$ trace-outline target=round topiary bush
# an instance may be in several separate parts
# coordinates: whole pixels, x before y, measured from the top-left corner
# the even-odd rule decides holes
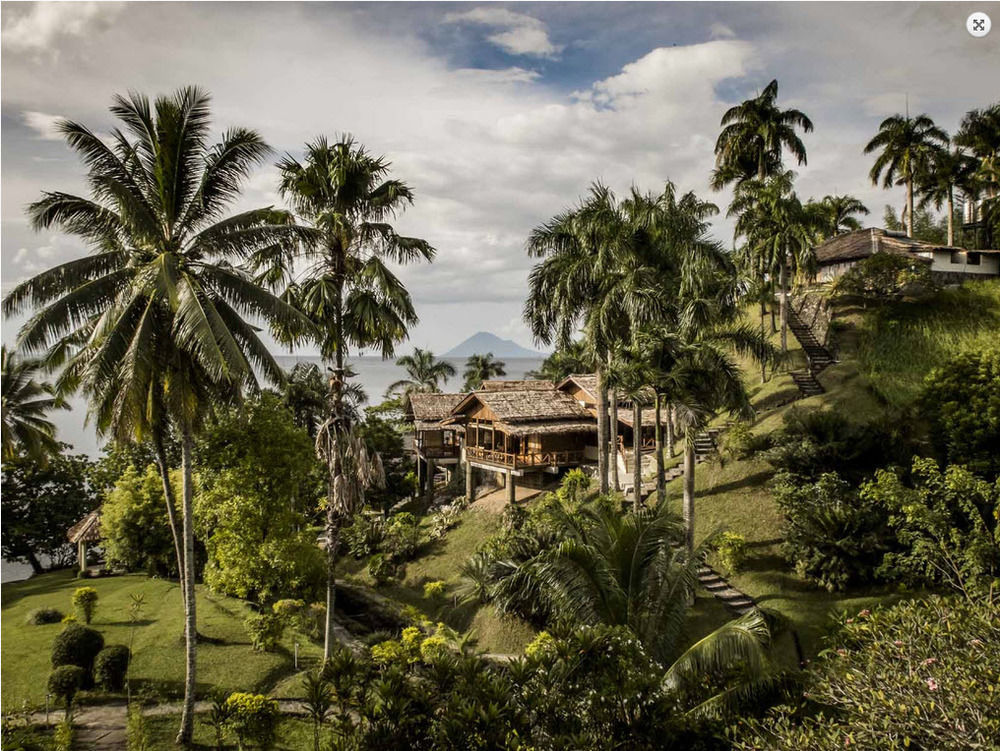
[[[51,657],[52,667],[58,667],[66,665],[75,665],[83,669],[85,673],[84,686],[90,685],[94,662],[97,655],[104,647],[104,638],[98,631],[79,624],[74,623],[69,625],[54,639]]]
[[[130,653],[127,647],[123,645],[112,645],[101,650],[96,657],[94,664],[94,680],[97,685],[107,691],[117,692],[123,690],[129,662]]]
[[[61,622],[64,616],[62,612],[54,608],[38,608],[31,611],[26,618],[27,625],[46,625]]]
[[[64,701],[68,715],[75,695],[83,686],[86,676],[84,669],[75,665],[61,665],[53,670],[48,679],[48,692]]]
[[[74,592],[72,599],[74,607],[86,624],[90,624],[98,602],[98,592],[91,586],[77,588]]]

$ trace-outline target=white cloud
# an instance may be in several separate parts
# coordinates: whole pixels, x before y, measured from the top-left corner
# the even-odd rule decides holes
[[[64,118],[58,115],[52,115],[47,113],[34,111],[23,111],[22,117],[26,125],[36,132],[38,138],[42,140],[53,141],[62,141],[63,137],[56,129],[57,123]]]
[[[498,31],[488,36],[488,40],[509,54],[549,58],[556,58],[563,48],[550,41],[547,26],[541,21],[531,16],[495,6],[483,6],[464,12],[449,13],[444,19],[446,23],[465,23],[485,26]]]
[[[121,4],[108,2],[36,2],[17,10],[16,4],[6,4],[4,8],[5,22],[3,26],[2,43],[4,48],[14,52],[28,52],[58,54],[56,44],[62,37],[79,36],[101,27],[106,27],[121,9]]]

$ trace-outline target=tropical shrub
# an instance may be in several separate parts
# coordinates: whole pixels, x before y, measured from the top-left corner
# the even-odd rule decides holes
[[[886,470],[877,473],[875,479],[861,488],[861,498],[866,504],[883,509],[901,544],[903,551],[886,554],[884,571],[896,573],[913,584],[944,584],[962,592],[986,590],[995,585],[1000,573],[1000,478],[994,484],[978,478],[964,467],[951,465],[941,471],[934,460],[914,457],[909,484],[905,483],[898,472]]]
[[[84,672],[84,687],[89,686],[93,672],[94,661],[104,646],[104,639],[100,632],[79,624],[69,624],[55,638],[52,649],[51,658],[51,663],[53,667],[72,665],[82,668]]]
[[[746,460],[758,452],[771,448],[771,438],[769,433],[755,434],[748,423],[741,421],[737,421],[722,434],[722,454],[733,460]]]
[[[833,751],[848,748],[865,749],[959,751],[996,748],[1000,733],[1000,654],[1000,608],[994,600],[931,597],[859,614],[843,622],[835,642],[839,647],[822,653],[807,676],[803,704],[777,706],[764,720],[745,720],[731,730],[734,749],[741,751]]]
[[[72,751],[74,746],[74,740],[75,732],[72,724],[67,718],[56,725],[53,735],[53,749],[56,751]]]
[[[585,496],[590,489],[593,482],[591,477],[577,467],[568,471],[562,480],[556,494],[560,501],[567,503],[574,504],[582,502]]]
[[[383,553],[379,553],[372,556],[369,560],[367,568],[370,576],[374,579],[376,585],[382,585],[400,577],[404,568],[394,560],[390,555]]]
[[[26,618],[27,625],[46,625],[61,622],[63,615],[60,611],[54,608],[36,608],[29,612]]]
[[[148,726],[140,704],[135,703],[128,705],[126,731],[126,751],[151,751],[152,747]]]
[[[232,693],[225,702],[228,714],[227,727],[235,734],[241,751],[253,745],[265,750],[273,747],[277,727],[280,717],[278,703],[273,699],[264,695],[245,693]]]
[[[446,589],[446,583],[440,579],[435,581],[429,581],[424,584],[423,593],[425,599],[439,599],[444,597]]]
[[[351,524],[344,527],[341,533],[341,539],[349,554],[359,560],[380,551],[386,532],[386,525],[384,516],[363,511],[354,515]]]
[[[107,691],[116,692],[120,691],[124,688],[130,657],[129,648],[123,645],[111,645],[101,650],[95,658],[94,667],[94,680],[97,685]]]
[[[81,616],[86,624],[90,624],[99,599],[98,592],[92,587],[80,587],[75,590],[72,597],[72,601],[75,611]]]
[[[949,464],[963,464],[975,473],[993,479],[1000,476],[1000,349],[962,353],[927,374],[919,401],[922,413],[929,422],[930,436],[940,458]]]
[[[106,495],[101,514],[102,543],[108,567],[115,570],[144,572],[150,576],[177,576],[176,550],[169,525],[161,476],[155,465],[150,464],[140,473],[133,466],[128,466],[111,491]],[[172,471],[171,480],[175,494],[180,498],[181,478],[179,471]]]
[[[412,514],[408,512],[401,512],[389,518],[382,547],[383,552],[398,562],[404,562],[413,558],[420,544],[420,528],[418,519]]]
[[[431,541],[440,539],[451,529],[459,524],[462,509],[457,503],[443,507],[429,517],[429,529],[428,536]]]
[[[84,669],[76,665],[65,664],[54,668],[49,676],[47,686],[49,692],[58,699],[63,701],[66,710],[67,718],[71,713],[73,700],[79,690],[83,688],[87,677]]]
[[[937,287],[931,274],[929,263],[916,262],[909,257],[886,253],[875,253],[856,264],[838,279],[834,285],[833,294],[840,296],[852,296],[883,300],[898,298],[905,294],[911,295],[931,292]]]
[[[786,473],[777,475],[773,483],[774,498],[785,516],[783,553],[799,575],[831,591],[844,589],[852,584],[869,582],[882,561],[883,556],[893,543],[892,535],[886,528],[888,518],[885,509],[861,499],[855,490],[835,473],[822,474],[815,483],[804,482]]]
[[[244,621],[244,625],[254,651],[271,652],[276,649],[284,632],[286,624],[285,619],[273,613],[262,613],[248,615]]]
[[[716,540],[716,554],[723,569],[730,574],[735,574],[742,570],[747,556],[747,545],[745,537],[739,534],[727,531],[720,534]]]

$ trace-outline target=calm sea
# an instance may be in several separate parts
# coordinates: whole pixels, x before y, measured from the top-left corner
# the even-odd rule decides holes
[[[406,378],[405,370],[395,364],[394,360],[385,361],[378,357],[357,357],[348,361],[358,374],[356,382],[362,385],[367,395],[369,404],[376,404],[382,401],[389,385],[396,381]],[[53,418],[58,430],[58,438],[62,441],[71,444],[75,452],[98,456],[101,445],[92,427],[85,424],[86,408],[82,399],[72,398],[70,402],[71,410],[56,413]],[[505,358],[506,379],[522,379],[527,372],[538,368],[543,360],[534,358]],[[9,582],[29,578],[31,571],[28,565],[3,561],[2,566],[2,582]],[[444,358],[456,368],[456,375],[441,387],[446,391],[461,391],[465,358]],[[298,361],[313,362],[323,367],[320,358],[316,357],[293,355],[279,355],[275,358],[283,368],[290,369]]]

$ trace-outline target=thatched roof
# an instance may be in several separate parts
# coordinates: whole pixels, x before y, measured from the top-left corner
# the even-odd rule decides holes
[[[930,258],[917,254],[943,250],[950,251],[963,249],[944,245],[929,243],[909,238],[904,235],[879,228],[867,228],[835,236],[816,246],[814,250],[818,267],[868,258],[878,251],[908,257],[918,261],[930,261]]]
[[[571,383],[575,385],[587,393],[596,404],[598,397],[598,382],[596,374],[571,374],[565,378],[556,385],[557,389],[562,390],[567,385]]]
[[[496,422],[496,428],[510,436],[523,436],[528,435],[591,432],[596,432],[597,428],[596,423],[592,420],[561,420],[557,421],[531,422],[513,424],[504,422]]]
[[[641,423],[643,427],[651,427],[656,425],[656,414],[654,408],[643,408],[641,411]],[[619,422],[630,427],[633,427],[633,412],[629,410],[620,409],[618,413]],[[667,410],[661,410],[661,414],[660,421],[661,425],[666,425],[668,421],[668,417]]]
[[[509,389],[476,391],[469,394],[455,407],[445,424],[464,420],[470,408],[477,404],[483,405],[496,416],[495,427],[510,435],[522,435],[542,433],[576,432],[596,430],[596,424],[589,411],[567,394],[550,386],[548,389],[534,388],[518,390]]]
[[[484,380],[480,386],[479,390],[490,391],[513,390],[521,391],[526,390],[551,391],[555,388],[555,384],[551,381],[547,380]]]
[[[442,428],[441,421],[450,415],[452,410],[466,395],[458,393],[411,393],[407,399],[406,414],[412,421],[416,430],[436,430]]]
[[[95,509],[73,525],[67,532],[67,537],[71,543],[77,543],[82,540],[86,542],[96,542],[101,539],[100,526],[100,509]]]

